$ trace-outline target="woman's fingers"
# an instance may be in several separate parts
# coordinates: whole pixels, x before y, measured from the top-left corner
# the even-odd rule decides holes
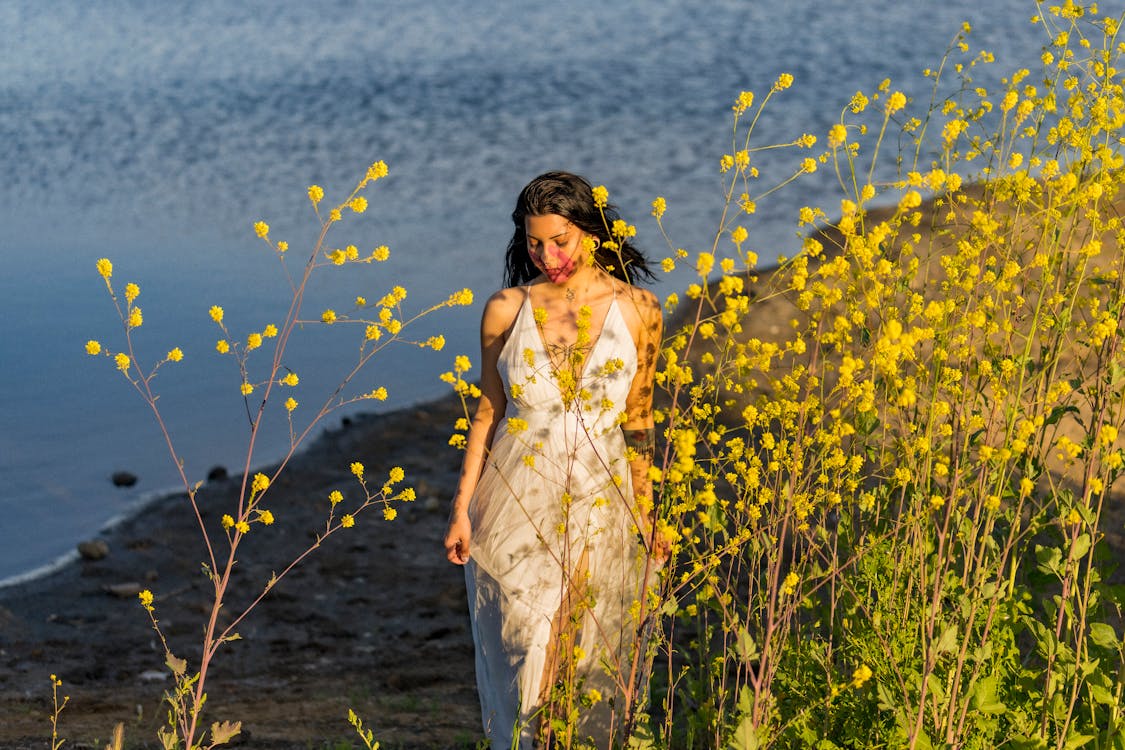
[[[457,537],[455,538],[447,538],[445,546],[448,560],[454,564],[463,565],[469,560],[469,545],[467,539]]]

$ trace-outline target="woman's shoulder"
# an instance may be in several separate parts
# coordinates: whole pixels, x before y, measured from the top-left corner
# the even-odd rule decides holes
[[[632,309],[642,322],[648,325],[663,318],[660,304],[655,294],[651,291],[619,280],[615,280],[616,297],[626,303],[626,307]]]
[[[486,302],[482,317],[482,330],[491,331],[501,334],[511,328],[527,295],[526,288],[521,286],[501,289],[490,296]]]
[[[615,291],[621,313],[635,341],[639,344],[655,336],[659,338],[662,334],[663,326],[663,316],[659,302],[655,294],[649,290],[620,281],[616,281]]]

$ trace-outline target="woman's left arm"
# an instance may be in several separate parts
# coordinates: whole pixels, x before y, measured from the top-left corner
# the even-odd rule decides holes
[[[645,540],[654,550],[654,556],[662,559],[667,556],[667,546],[654,539],[652,532],[655,515],[652,484],[649,470],[653,464],[655,448],[655,426],[653,414],[653,397],[656,366],[663,337],[663,318],[660,306],[654,294],[634,287],[631,291],[637,317],[635,335],[638,365],[626,403],[625,421],[622,425],[627,449],[631,458],[629,464],[635,503]]]

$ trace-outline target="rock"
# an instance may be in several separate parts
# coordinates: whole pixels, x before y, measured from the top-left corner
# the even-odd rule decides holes
[[[132,487],[138,480],[137,476],[127,471],[116,471],[111,476],[111,481],[115,487]]]
[[[169,673],[161,670],[147,670],[138,674],[138,679],[143,682],[149,682],[164,681],[169,677]]]
[[[228,479],[228,472],[226,468],[222,466],[214,466],[209,471],[207,475],[207,482],[213,482],[222,481]]]
[[[423,507],[426,512],[436,512],[440,510],[442,505],[441,501],[437,497],[429,496],[423,502]]]
[[[93,561],[104,559],[109,553],[109,548],[107,543],[99,538],[78,543],[77,550],[82,558],[86,560]]]
[[[116,597],[124,599],[137,596],[143,589],[142,584],[135,582],[125,582],[106,586],[103,589],[108,593]]]

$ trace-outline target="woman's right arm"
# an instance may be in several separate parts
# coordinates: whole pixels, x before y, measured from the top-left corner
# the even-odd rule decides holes
[[[498,367],[499,355],[522,302],[522,292],[517,289],[505,289],[493,295],[486,304],[482,317],[481,330],[481,393],[469,431],[459,482],[453,501],[448,528],[444,544],[449,561],[462,566],[469,560],[471,527],[468,515],[468,507],[484,467],[497,425],[504,416],[506,408],[506,396]]]

